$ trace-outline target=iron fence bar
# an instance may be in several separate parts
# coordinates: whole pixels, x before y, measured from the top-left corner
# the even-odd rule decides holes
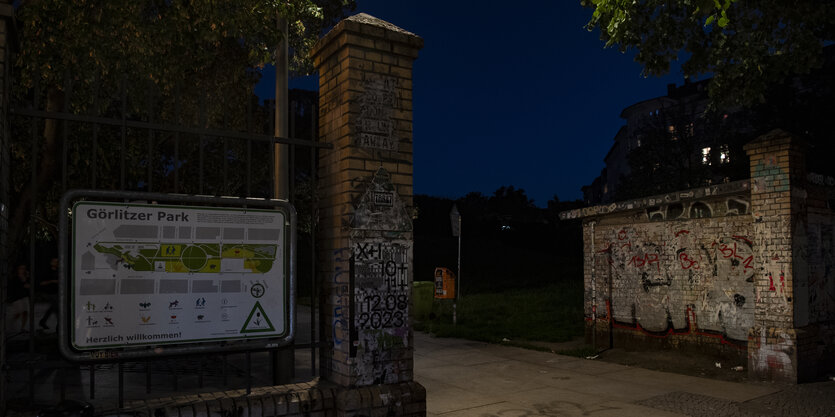
[[[246,182],[246,194],[247,196],[251,195],[251,177],[252,155],[252,141],[248,139],[247,143],[246,174],[247,181]],[[247,119],[246,117],[247,133],[251,134],[253,130],[252,100],[251,99],[247,101]]]
[[[198,387],[202,389],[204,386],[204,378],[205,362],[203,358],[201,358],[200,363],[200,368],[198,374]]]
[[[148,129],[148,151],[147,162],[148,166],[147,169],[148,173],[147,184],[147,191],[152,193],[153,177],[153,155],[154,133],[154,129]],[[153,86],[153,82],[149,79],[147,91],[148,109],[148,122],[153,124],[154,117],[153,94],[152,90]]]
[[[173,378],[173,389],[175,392],[178,391],[179,383],[178,376],[178,372],[177,365],[176,361],[173,361],[173,365],[171,367]],[[171,363],[171,361],[168,362]]]
[[[3,134],[2,145],[4,149],[0,151],[2,158],[0,162],[6,164],[11,159],[8,151],[10,138],[8,126],[9,87],[10,87],[9,79],[11,75],[9,65],[3,65],[3,93],[0,97],[3,109],[2,118],[0,125]],[[5,307],[0,313],[0,317],[2,317],[3,328],[0,332],[0,356],[0,414],[5,415],[6,413],[7,397],[6,393],[8,385],[8,381],[6,330],[5,326],[6,320]],[[3,294],[3,300],[7,295],[7,285],[11,277],[4,271],[0,271],[0,293]],[[8,251],[6,247],[8,240],[5,236],[0,242],[3,246],[0,250],[0,255],[5,262],[8,263]],[[9,182],[10,171],[6,168],[0,168],[0,179],[4,184]],[[11,62],[11,53],[10,48],[4,48],[3,63]],[[8,192],[4,190],[0,196],[4,204],[7,202]],[[8,219],[2,220],[4,228],[4,232],[8,232]]]
[[[62,366],[62,367],[58,369],[57,374],[59,380],[60,386],[60,398],[63,402],[66,398],[66,387],[67,375],[68,371],[66,367]]]
[[[23,108],[21,109],[10,109],[11,114],[45,119],[68,120],[68,121],[113,126],[120,126],[128,128],[149,129],[179,133],[201,135],[209,137],[222,137],[263,142],[271,142],[277,144],[293,144],[305,146],[312,146],[319,148],[332,149],[334,144],[318,142],[311,144],[309,140],[296,138],[288,138],[271,135],[220,130],[220,129],[179,126],[172,124],[154,123],[132,120],[122,120],[103,117],[70,114]]]
[[[29,403],[34,403],[35,390],[34,385],[35,384],[34,377],[35,373],[32,358],[34,357],[35,345],[34,311],[36,294],[35,285],[37,270],[35,263],[35,255],[36,251],[34,238],[35,234],[34,230],[38,188],[37,183],[38,148],[37,125],[36,120],[32,118],[30,128],[32,147],[31,186],[29,228],[29,258],[30,284],[29,295],[30,299],[29,308],[29,331],[28,356],[27,358],[29,390]],[[33,103],[35,107],[39,106],[40,99],[39,82],[36,76],[34,83],[34,96]]]
[[[204,148],[205,136],[201,135],[199,139],[199,182],[198,186],[199,194],[204,194]],[[206,93],[205,92],[201,95],[200,106],[200,127],[205,128],[207,124],[206,103]]]
[[[123,409],[124,405],[124,366],[122,361],[118,361],[118,407]]]
[[[248,350],[245,355],[246,357],[246,366],[247,370],[246,375],[246,393],[247,395],[251,394],[252,381],[251,362],[251,354]]]
[[[97,167],[98,145],[98,137],[99,123],[93,123],[92,142],[92,184],[93,189],[97,188]],[[97,72],[94,82],[94,95],[93,104],[97,117],[100,113],[99,98],[100,76]]]
[[[295,190],[295,145],[292,144],[288,146],[289,173],[288,186],[288,197],[292,204],[294,202]],[[297,101],[293,101],[290,106],[289,125],[289,133],[290,137],[296,137],[296,129],[295,116],[298,105]]]
[[[276,160],[275,162],[276,154],[276,148],[275,144],[270,146],[270,155],[273,155],[270,159],[269,168],[269,178],[271,179],[269,195],[272,198],[278,198],[275,194],[276,186],[275,170]],[[271,117],[268,117],[269,123],[269,130],[274,136],[275,132],[275,114],[277,106],[277,100],[274,100],[273,105],[274,106],[272,110]]]
[[[225,137],[221,137],[222,145],[222,159],[223,163],[222,176],[222,187],[220,191],[221,195],[230,195],[229,189],[230,189],[228,182],[228,143]],[[224,118],[223,116],[224,126],[224,130],[228,130],[228,116],[226,112],[224,112]]]
[[[150,359],[145,361],[146,369],[146,382],[145,380],[146,386],[146,394],[150,394],[152,390],[151,385],[152,376],[151,367],[151,363]]]
[[[174,163],[174,192],[177,193],[179,192],[179,165],[180,161],[179,156],[179,152],[180,132],[175,130],[175,135],[174,146],[175,150]],[[175,89],[175,123],[180,123],[180,108],[179,104],[180,98],[180,84],[178,83]]]
[[[227,364],[227,362],[228,354],[224,353],[223,355],[222,353],[221,371],[223,383],[224,387],[228,385]]]
[[[89,375],[90,375],[89,380],[90,378],[90,399],[95,399],[95,364],[90,364]]]
[[[317,167],[316,160],[317,148],[309,147],[310,157],[310,192],[311,196],[309,225],[311,262],[311,305],[310,329],[311,337],[311,375],[316,377],[316,359],[318,335],[316,331],[317,327],[316,325],[318,293],[316,270],[316,231],[317,181]],[[313,144],[317,141],[316,128],[316,104],[311,105],[311,136],[310,140]]]
[[[61,152],[62,158],[62,192],[66,191],[67,187],[68,153],[68,120],[62,120],[62,148]],[[69,108],[72,92],[72,79],[68,70],[66,71],[64,80],[65,88],[63,107],[63,112],[69,113]]]
[[[126,150],[127,122],[127,97],[126,99],[127,91],[127,81],[126,76],[123,75],[121,83],[121,115],[122,119],[121,128],[121,141],[120,164],[120,190],[126,190],[126,164],[125,160]]]

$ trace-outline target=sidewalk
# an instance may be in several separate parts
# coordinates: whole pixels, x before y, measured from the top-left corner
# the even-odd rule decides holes
[[[545,416],[710,416],[814,416],[835,415],[835,381],[786,387],[768,384],[742,384],[661,372],[541,352],[456,339],[434,338],[424,333],[415,332],[415,379],[427,389],[427,415],[432,416],[476,416],[480,417]]]

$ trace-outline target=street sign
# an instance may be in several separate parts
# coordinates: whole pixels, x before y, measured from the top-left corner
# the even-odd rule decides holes
[[[289,272],[290,214],[285,206],[274,210],[80,201],[73,205],[72,245],[70,277],[70,341],[74,350],[81,351],[161,345],[229,341],[257,338],[281,338],[290,334]]]
[[[460,236],[460,229],[461,223],[460,218],[460,214],[457,208],[457,205],[453,205],[453,206],[450,212],[450,217],[452,232],[453,236],[456,237]]]

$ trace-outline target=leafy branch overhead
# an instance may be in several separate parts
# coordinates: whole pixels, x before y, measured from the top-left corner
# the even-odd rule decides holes
[[[635,60],[643,66],[643,75],[662,75],[669,72],[671,62],[681,60],[684,75],[690,77],[702,75],[712,76],[710,95],[715,105],[752,105],[763,101],[768,86],[794,75],[803,74],[820,67],[823,62],[823,46],[835,40],[835,2],[815,0],[784,1],[776,0],[581,0],[581,4],[594,10],[587,29],[599,28],[601,37],[607,47],[617,45],[622,52],[636,51]]]
[[[201,77],[206,71],[214,75],[228,71],[227,76],[237,78],[243,76],[243,68],[259,68],[274,61],[275,49],[283,36],[277,25],[277,16],[287,19],[294,67],[303,70],[309,68],[306,64],[308,52],[323,29],[342,16],[343,7],[353,8],[354,1],[330,0],[323,1],[303,0],[247,0],[227,1],[197,0],[152,0],[142,1],[120,0],[32,0],[22,2],[17,13],[21,21],[22,41],[17,63],[22,70],[23,82],[30,86],[33,77],[39,77],[43,85],[60,85],[66,71],[71,70],[75,75],[126,76],[130,79],[150,79],[164,89],[169,88],[176,82],[192,76],[197,83],[211,77]]]

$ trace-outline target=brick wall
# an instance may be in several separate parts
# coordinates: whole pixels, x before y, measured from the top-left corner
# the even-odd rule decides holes
[[[323,286],[322,313],[324,347],[321,364],[323,377],[345,389],[337,398],[337,408],[345,415],[353,414],[350,410],[382,404],[382,398],[358,394],[361,387],[378,387],[384,391],[395,384],[413,383],[413,341],[409,318],[413,240],[411,218],[413,207],[412,173],[412,64],[423,44],[420,37],[364,13],[343,20],[316,45],[312,56],[320,77],[320,140],[334,145],[333,149],[320,151],[320,264]],[[403,415],[424,415],[426,401],[416,394],[402,395]]]
[[[754,313],[753,277],[755,269],[747,187],[748,183],[744,181],[719,187],[666,195],[632,203],[632,207],[584,222],[585,262],[585,308],[587,319],[587,336],[591,343],[593,323],[597,323],[597,334],[593,337],[598,347],[608,346],[610,329],[617,345],[622,342],[632,344],[641,342],[721,351],[730,356],[745,356],[748,332],[753,323]]]
[[[751,180],[742,181],[561,213],[562,218],[584,218],[585,307],[587,338],[598,346],[658,346],[692,349],[747,360],[749,377],[792,383],[816,379],[835,369],[835,246],[835,179],[807,173],[805,161],[806,145],[779,129],[757,139],[744,147],[750,158]]]

